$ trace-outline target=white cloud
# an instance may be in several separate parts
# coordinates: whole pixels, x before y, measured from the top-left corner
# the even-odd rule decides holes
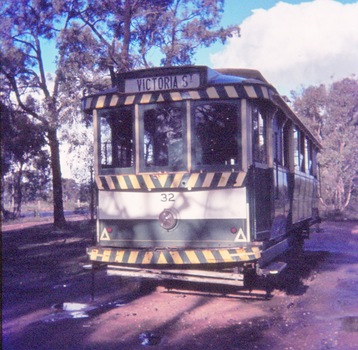
[[[287,94],[291,90],[295,90],[299,87],[331,82],[354,74],[358,75],[358,2],[351,4],[345,4],[332,0],[317,0],[293,5],[281,1],[269,10],[258,9],[240,25],[241,29],[241,38],[234,37],[229,40],[222,51],[211,55],[210,59],[214,67],[249,68],[258,69],[274,85],[278,88],[279,92]]]

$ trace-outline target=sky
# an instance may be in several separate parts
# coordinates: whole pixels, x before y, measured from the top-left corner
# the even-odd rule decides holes
[[[225,7],[221,25],[239,25],[241,35],[229,39],[225,45],[217,44],[209,48],[200,50],[194,59],[196,64],[209,66],[213,68],[249,68],[258,69],[270,83],[274,85],[281,94],[289,96],[291,90],[298,91],[311,85],[328,84],[346,77],[358,76],[358,1],[318,0],[311,1],[287,0],[283,1],[265,0],[225,0]]]

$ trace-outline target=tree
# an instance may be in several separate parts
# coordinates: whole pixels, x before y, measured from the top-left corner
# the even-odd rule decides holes
[[[238,32],[238,27],[220,28],[219,24],[223,10],[223,0],[126,0],[120,2],[113,0],[100,1],[94,0],[77,16],[83,21],[85,27],[90,28],[97,43],[96,47],[102,48],[98,51],[101,55],[100,62],[101,67],[109,70],[113,87],[116,82],[116,74],[136,68],[144,68],[154,65],[148,58],[152,53],[157,57],[161,57],[160,63],[165,66],[191,64],[195,52],[201,45],[206,47],[218,40],[224,41],[234,32]]]
[[[77,200],[79,191],[78,185],[74,179],[63,179],[63,190],[64,196],[66,199],[66,201],[70,201],[74,202]]]
[[[228,37],[235,33],[239,33],[239,28],[234,26],[229,27],[225,29],[219,26],[223,10],[224,0],[174,0],[168,7],[167,11],[160,17],[159,27],[157,26],[156,34],[158,38],[156,44],[164,56],[161,60],[161,64],[165,66],[191,64],[193,56],[199,47],[208,47],[219,39],[224,43]]]
[[[6,85],[13,95],[17,105],[18,110],[24,112],[32,118],[33,124],[40,124],[45,132],[50,151],[50,159],[52,174],[54,209],[54,224],[62,228],[65,224],[62,195],[62,186],[58,130],[61,125],[61,113],[65,103],[61,98],[61,90],[65,83],[61,74],[61,70],[57,70],[52,81],[46,74],[44,45],[45,41],[54,40],[62,31],[54,26],[62,25],[65,30],[72,18],[71,7],[75,2],[39,0],[28,0],[16,1],[12,0],[2,3],[1,8],[2,17],[0,65],[1,82]],[[61,67],[63,58],[60,54],[57,60],[57,67]]]
[[[2,167],[5,171],[2,174],[2,194],[6,187],[11,194],[13,204],[12,207],[13,212],[11,216],[15,218],[21,215],[21,208],[23,199],[27,200],[29,197],[33,197],[38,193],[40,188],[46,185],[48,181],[48,152],[43,148],[46,144],[43,131],[41,125],[33,124],[30,119],[25,113],[11,110],[1,103],[1,127]],[[11,174],[7,181],[4,175],[10,172]],[[5,209],[2,203],[2,212],[5,213]]]
[[[358,115],[358,79],[346,78],[333,84],[329,87],[322,86],[316,87],[312,86],[306,89],[300,95],[295,93],[293,106],[297,114],[303,118],[321,141],[323,149],[319,157],[322,181],[321,188],[322,196],[321,200],[323,205],[327,210],[331,210],[341,214],[348,206],[351,200],[357,184],[358,176],[358,141],[357,137]]]

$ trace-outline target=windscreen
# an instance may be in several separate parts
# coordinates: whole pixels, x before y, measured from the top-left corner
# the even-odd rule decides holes
[[[123,108],[124,109],[119,109],[103,110],[99,112],[100,120],[100,159],[102,168],[127,168],[132,167],[134,162],[133,155],[133,149],[134,145],[133,140],[133,114],[131,110]]]
[[[241,166],[241,145],[239,107],[237,103],[232,102],[210,101],[193,102],[189,104],[185,101],[180,102],[174,102],[138,105],[139,108],[127,107],[99,110],[99,145],[100,165],[101,169],[115,169],[119,172],[133,172],[136,168],[141,172],[177,172],[188,170],[188,159],[192,160],[192,166],[198,170],[208,167],[227,166]],[[188,150],[187,140],[191,140],[191,145]],[[190,119],[191,124],[189,130],[187,123]],[[134,113],[138,113],[137,118]]]
[[[200,104],[194,108],[195,128],[195,143],[196,141],[195,153],[196,165],[232,165],[239,164],[239,122],[237,106],[231,103],[213,102],[209,102],[204,104]]]
[[[185,137],[185,110],[181,104],[158,104],[156,105],[142,106],[140,115],[143,119],[143,131],[141,135],[142,139],[142,151],[144,170],[146,171],[165,169],[175,171],[184,170],[186,166]]]

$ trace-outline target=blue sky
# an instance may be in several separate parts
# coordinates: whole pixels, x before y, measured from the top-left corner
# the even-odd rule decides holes
[[[267,0],[226,0],[222,25],[239,25],[241,29],[241,37],[231,39],[224,45],[218,43],[208,48],[199,50],[195,58],[195,64],[206,65],[213,67],[226,67],[237,68],[241,67],[258,69],[283,94],[289,95],[291,90],[298,90],[309,85],[328,84],[348,76],[358,76],[358,0],[327,0],[295,1],[285,0],[281,1]]]
[[[276,5],[280,1],[274,0],[225,0],[224,13],[221,22],[222,26],[236,25],[240,25],[244,19],[252,15],[252,11],[258,9],[269,9]],[[198,54],[196,55],[196,59],[198,64],[210,65],[210,61],[208,55],[208,53],[219,50],[224,45],[218,44],[213,45],[209,48],[200,50]],[[308,2],[310,1],[289,0],[284,2],[292,4],[298,4],[304,2]],[[346,2],[345,0],[340,2]]]

